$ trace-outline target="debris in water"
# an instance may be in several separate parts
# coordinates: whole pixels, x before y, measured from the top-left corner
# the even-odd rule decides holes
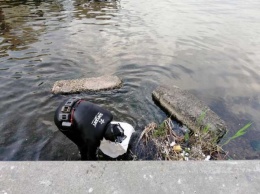
[[[174,145],[173,148],[174,151],[178,152],[182,151],[182,149],[180,145]]]
[[[184,135],[177,135],[173,129],[174,127],[170,118],[164,121],[160,126],[155,123],[151,123],[147,125],[141,134],[138,140],[137,145],[142,141],[142,145],[148,148],[146,153],[148,156],[152,150],[153,160],[180,160],[184,161],[197,160],[207,160],[205,161],[214,160],[218,160],[226,158],[226,153],[222,149],[216,142],[212,137],[209,130],[196,131],[196,133],[191,133],[186,139]],[[148,149],[152,144],[153,149]],[[138,155],[136,159],[138,160]]]
[[[208,155],[207,156],[205,159],[205,161],[209,161],[211,157],[212,156]]]

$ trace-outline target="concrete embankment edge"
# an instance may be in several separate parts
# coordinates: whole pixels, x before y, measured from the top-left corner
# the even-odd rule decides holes
[[[83,162],[79,161],[63,162],[0,162],[0,193],[10,194],[27,193],[96,193],[104,194],[107,193],[145,193],[149,194],[154,193],[203,193],[207,194],[220,193],[259,193],[260,189],[260,160],[255,161],[225,161],[207,162],[203,161],[197,162],[163,162],[159,161],[141,162]]]

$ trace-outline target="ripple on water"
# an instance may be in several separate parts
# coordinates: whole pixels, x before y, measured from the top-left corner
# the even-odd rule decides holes
[[[76,94],[112,111],[116,120],[129,122],[139,131],[149,122],[154,121],[160,122],[167,116],[154,103],[151,97],[151,91],[160,84],[176,85],[188,90],[204,101],[226,121],[230,127],[231,135],[235,133],[240,126],[249,121],[254,121],[254,126],[242,140],[228,145],[227,150],[237,155],[235,158],[259,158],[258,145],[260,120],[259,109],[259,93],[260,89],[259,80],[260,41],[259,37],[260,27],[259,1],[255,0],[243,1],[210,1],[202,0],[176,1],[134,0],[116,1],[112,0],[102,1],[69,0],[59,1],[37,1],[33,0],[23,1],[1,1],[0,12],[0,91],[0,118],[4,122],[0,122],[0,148],[1,152],[0,159],[5,160],[55,160],[78,159],[77,148],[57,130],[53,123],[53,114],[58,104],[69,96],[53,95],[49,91],[56,80],[98,76],[105,74],[117,75],[124,80],[123,87],[117,90],[94,93],[86,93]]]

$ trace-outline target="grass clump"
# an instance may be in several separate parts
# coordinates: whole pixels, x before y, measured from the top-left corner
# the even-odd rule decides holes
[[[165,137],[163,136],[167,135],[167,130],[165,130],[165,126],[166,128],[164,121],[162,124],[155,128],[152,134],[154,138]]]
[[[173,131],[174,126],[170,118],[165,120],[162,124],[158,125],[155,123],[151,123],[146,126],[144,130],[141,134],[139,138],[138,143],[142,141],[144,145],[148,145],[152,142],[156,149],[155,155],[154,159],[161,160],[186,160],[184,161],[193,160],[222,160],[227,158],[228,153],[223,150],[222,146],[226,145],[231,141],[245,134],[247,130],[251,125],[253,123],[249,123],[242,128],[234,135],[221,145],[218,144],[218,137],[211,131],[209,125],[195,132],[189,131],[182,135],[178,135]],[[200,123],[203,119],[203,114],[199,120]]]

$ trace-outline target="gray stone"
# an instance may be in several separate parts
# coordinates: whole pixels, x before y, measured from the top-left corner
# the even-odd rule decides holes
[[[157,102],[171,115],[195,132],[208,126],[210,131],[214,132],[219,138],[223,136],[226,132],[226,126],[224,121],[214,112],[207,106],[193,95],[186,91],[181,89],[176,86],[169,87],[165,86],[160,86],[152,92],[152,95]]]
[[[89,78],[78,79],[70,80],[64,80],[56,81],[53,86],[52,91],[52,93],[57,94],[65,94],[82,92],[87,91],[97,91],[104,90],[113,89],[121,87],[122,83],[122,81],[116,76],[111,76],[105,75],[105,76]]]
[[[95,193],[99,194],[124,193],[144,194],[173,193],[184,193],[215,194],[228,193],[255,194],[260,192],[260,160],[255,161],[220,161],[214,162],[210,161],[192,162],[166,162],[160,161],[146,162],[142,161],[136,162],[80,162],[82,161],[73,162],[0,162],[0,193],[7,194],[22,194],[39,193],[43,194],[56,193],[68,194],[73,193]]]

